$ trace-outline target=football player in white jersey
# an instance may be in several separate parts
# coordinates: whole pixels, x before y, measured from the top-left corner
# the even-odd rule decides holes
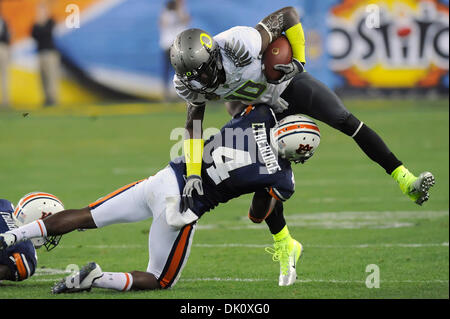
[[[178,95],[187,102],[186,134],[184,144],[187,167],[187,181],[183,194],[184,210],[191,206],[193,193],[203,193],[202,180],[200,175],[203,146],[201,122],[203,119],[206,103],[211,100],[223,100],[231,116],[238,114],[247,104],[268,103],[280,119],[292,114],[305,114],[323,122],[353,138],[366,155],[381,166],[399,185],[402,192],[419,205],[428,200],[430,187],[434,185],[434,176],[428,172],[422,173],[417,177],[410,172],[385,144],[379,135],[348,111],[336,94],[305,70],[305,38],[298,14],[293,7],[286,7],[272,13],[260,21],[255,27],[241,26],[234,27],[213,37],[203,30],[197,29],[188,29],[178,35],[171,48],[171,63],[175,70],[174,85]],[[264,77],[261,57],[268,45],[284,33],[290,43],[293,53],[293,61],[285,65],[275,65],[274,68],[284,74],[279,81],[270,82]],[[200,125],[194,125],[197,120]]]

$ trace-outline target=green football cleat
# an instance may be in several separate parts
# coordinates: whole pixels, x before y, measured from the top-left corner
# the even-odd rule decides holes
[[[435,183],[435,179],[431,172],[425,172],[421,173],[418,177],[414,176],[410,171],[403,166],[399,166],[391,175],[396,180],[399,185],[402,192],[418,205],[422,205],[426,201],[429,199],[429,190]]]
[[[289,235],[289,237],[282,240],[274,242],[274,248],[268,247],[265,248],[266,252],[267,252],[273,255],[272,257],[273,261],[280,261],[280,267],[279,286],[287,286],[291,285],[295,282],[297,278],[296,267],[298,261],[302,253],[303,249],[302,245],[297,241],[293,239]]]

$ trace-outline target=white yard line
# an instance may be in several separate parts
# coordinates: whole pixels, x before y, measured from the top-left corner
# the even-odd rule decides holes
[[[441,243],[377,243],[373,244],[369,243],[358,244],[338,245],[308,244],[303,244],[305,248],[339,249],[356,248],[412,248],[435,247],[449,247],[449,242],[443,242]],[[272,243],[258,244],[227,243],[221,244],[193,244],[193,247],[208,248],[262,248],[272,246]],[[133,248],[142,249],[147,248],[147,245],[143,245],[136,244],[134,245],[84,245],[80,246],[70,245],[61,245],[63,249],[81,249],[85,248],[98,249],[129,249]]]
[[[341,212],[293,213],[285,214],[286,220],[290,228],[297,227],[316,229],[380,229],[397,228],[412,227],[416,225],[418,220],[434,220],[440,218],[449,216],[449,211],[367,211],[363,212],[353,211],[343,211]],[[197,227],[200,230],[215,230],[220,227],[229,230],[264,229],[268,227],[264,224],[254,224],[250,223],[247,217],[243,217],[237,222],[225,222],[218,224],[204,224],[200,221]]]
[[[215,277],[210,278],[180,278],[180,281],[193,282],[205,281],[226,282],[272,282],[276,283],[277,279],[245,278],[231,278],[229,277],[225,278]],[[295,282],[300,283],[332,283],[355,284],[365,284],[365,280],[347,280],[325,279],[310,279],[306,278],[304,279],[299,279]],[[449,283],[449,280],[444,279],[426,280],[384,280],[380,279],[380,286],[384,283],[398,283],[403,284],[412,283],[414,284],[419,283],[423,283],[427,284],[432,283],[443,283],[441,284]],[[32,277],[31,280],[38,282],[55,282],[59,279],[52,279],[36,278]]]

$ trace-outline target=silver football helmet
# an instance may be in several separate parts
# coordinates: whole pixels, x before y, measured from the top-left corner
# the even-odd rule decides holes
[[[224,79],[222,60],[219,47],[217,43],[210,34],[200,29],[191,28],[184,31],[179,34],[174,41],[170,49],[170,60],[177,76],[184,85],[191,90],[200,93],[213,93]]]

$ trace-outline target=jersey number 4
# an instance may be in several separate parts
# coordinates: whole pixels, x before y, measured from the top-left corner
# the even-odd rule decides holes
[[[230,177],[229,172],[236,169],[252,164],[250,153],[246,151],[231,148],[222,146],[214,150],[211,155],[215,164],[206,170],[211,179],[215,182],[216,185],[220,183],[226,179]]]

